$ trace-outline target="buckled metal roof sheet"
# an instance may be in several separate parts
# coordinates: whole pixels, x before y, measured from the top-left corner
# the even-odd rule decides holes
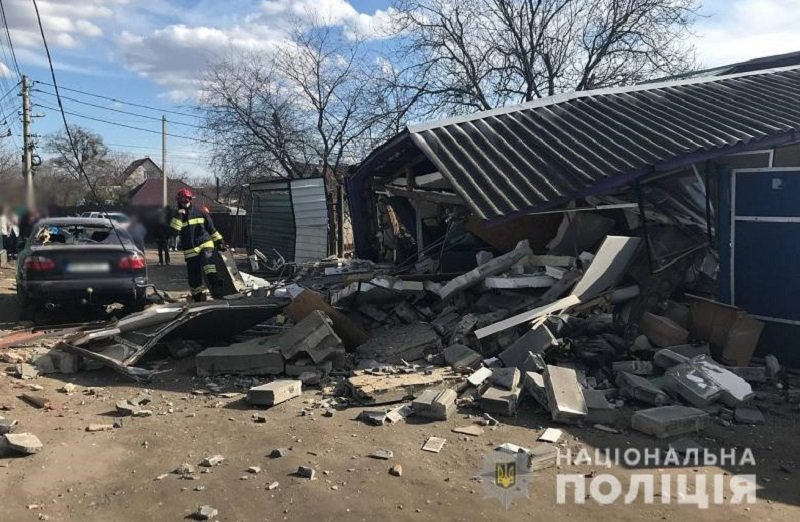
[[[396,138],[374,152],[358,170],[365,171],[376,169],[376,157],[391,158],[394,150],[405,146],[409,137],[450,183],[471,209],[481,218],[490,220],[527,213],[592,193],[619,187],[642,175],[674,166],[676,159],[713,151],[722,154],[735,151],[745,146],[766,143],[771,137],[793,142],[800,127],[800,68],[796,66],[750,73],[564,94],[516,106],[482,112],[467,116],[408,126],[406,136]]]

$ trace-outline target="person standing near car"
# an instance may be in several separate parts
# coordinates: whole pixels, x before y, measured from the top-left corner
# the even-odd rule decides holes
[[[8,214],[9,212],[7,207],[3,206],[0,210],[0,250],[6,250],[8,255],[8,251],[10,242],[10,226]]]
[[[225,251],[227,247],[222,236],[216,229],[207,209],[195,207],[192,203],[194,197],[189,189],[181,189],[176,193],[177,212],[170,222],[170,226],[174,234],[179,235],[187,267],[188,281],[193,301],[204,301],[206,298],[203,275],[208,281],[212,297],[220,297],[222,285],[217,275],[216,265],[213,260],[214,250]]]
[[[156,236],[158,251],[158,265],[170,265],[170,250],[171,230],[169,221],[172,212],[169,206],[166,206],[159,212],[154,231]]]
[[[136,215],[131,216],[128,228],[128,232],[133,240],[135,246],[143,253],[145,252],[145,246],[146,228],[139,220]]]

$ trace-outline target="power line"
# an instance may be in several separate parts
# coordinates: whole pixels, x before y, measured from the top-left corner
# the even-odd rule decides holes
[[[19,78],[22,76],[17,60],[13,45],[7,20],[4,8],[3,0],[0,0],[0,15],[5,28],[5,30],[14,64],[15,69]]]
[[[146,115],[139,113],[113,108],[91,103],[67,96],[62,96],[62,99],[69,100],[81,104],[101,109],[134,116],[161,122],[163,118]],[[204,127],[199,125],[170,120],[169,121],[170,123],[199,129],[203,129]],[[43,90],[34,88],[32,91],[54,96],[56,94]]]
[[[193,114],[145,105],[126,101],[116,98],[68,87],[62,87],[62,89],[78,93],[111,101],[118,103],[151,110],[169,114],[174,114],[194,118],[199,117],[195,114]],[[52,87],[52,84],[42,81],[35,81],[35,83],[40,83]]]
[[[36,106],[49,110],[60,111],[70,115],[90,120],[117,126],[154,134],[162,135],[162,132],[150,129],[116,122],[79,113],[64,110],[63,108],[57,108],[42,104],[37,102]],[[195,141],[201,143],[211,144],[212,142],[195,137],[170,133],[166,133],[166,135],[177,138]]]

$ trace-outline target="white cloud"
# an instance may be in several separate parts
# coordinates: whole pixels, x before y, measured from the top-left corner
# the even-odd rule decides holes
[[[717,66],[767,55],[784,53],[800,50],[800,0],[714,0],[705,6],[704,11],[707,16],[698,23],[696,31],[698,37],[695,41],[699,57],[707,67]]]
[[[227,24],[218,24],[209,19],[198,25],[191,25],[183,23],[169,25],[143,33],[123,32],[118,43],[127,68],[167,88],[166,97],[173,101],[179,102],[196,96],[200,87],[200,76],[210,60],[222,52],[269,52],[286,40],[287,32],[295,23],[314,23],[342,27],[348,36],[368,38],[386,34],[390,12],[379,10],[370,15],[359,12],[346,0],[266,0],[256,9]]]
[[[14,75],[10,69],[5,63],[1,62],[0,63],[0,77],[9,78],[13,77]]]

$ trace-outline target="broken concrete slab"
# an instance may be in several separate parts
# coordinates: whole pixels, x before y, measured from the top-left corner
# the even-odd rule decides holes
[[[707,413],[699,409],[677,405],[671,405],[636,411],[631,419],[632,429],[660,438],[664,438],[672,436],[698,432],[707,427],[710,421]]]
[[[28,433],[6,433],[0,440],[0,453],[9,452],[29,455],[37,453],[42,449],[43,445],[39,439],[34,434]]]
[[[424,451],[435,453],[439,453],[443,447],[446,442],[446,439],[438,437],[432,436],[427,439],[427,440],[421,449]]]
[[[422,281],[410,281],[383,275],[367,281],[360,281],[354,282],[340,290],[332,292],[330,301],[333,306],[346,307],[355,302],[362,304],[385,305],[400,302],[410,295],[425,291]]]
[[[487,289],[511,289],[544,288],[549,288],[555,284],[556,278],[546,274],[525,274],[521,275],[511,275],[487,277],[483,282],[483,287]]]
[[[334,308],[326,302],[320,294],[308,289],[301,289],[293,298],[291,302],[285,309],[290,318],[296,323],[301,321],[316,309],[325,313],[333,322],[333,328],[348,349],[352,350],[365,342],[369,337],[362,327]]]
[[[616,285],[625,274],[628,266],[640,243],[640,238],[617,236],[607,236],[601,245],[590,267],[580,279],[569,296],[548,302],[567,290],[574,280],[573,276],[565,277],[558,283],[565,283],[562,289],[557,283],[542,296],[543,304],[533,309],[476,330],[475,335],[479,340],[517,325],[532,321],[545,315],[561,313],[578,304],[591,300]],[[559,293],[552,295],[548,294],[557,288]],[[569,274],[578,273],[574,271]]]
[[[514,250],[491,260],[462,275],[451,280],[440,289],[439,294],[440,298],[445,299],[458,291],[464,290],[481,283],[486,278],[503,272],[507,270],[516,263],[532,253],[527,240],[523,240],[518,243]]]
[[[525,375],[523,379],[523,386],[534,399],[543,407],[549,411],[550,407],[543,375],[537,372],[525,372]]]
[[[473,373],[468,376],[467,380],[470,385],[478,387],[489,378],[492,374],[492,370],[485,367],[481,367]]]
[[[508,390],[513,390],[520,387],[521,375],[520,370],[514,367],[508,368],[498,368],[493,370],[492,375],[488,378],[493,385]]]
[[[691,404],[698,407],[706,406],[718,399],[728,406],[734,407],[743,402],[748,400],[753,396],[752,387],[743,379],[706,356],[701,356],[692,359],[686,363],[670,368],[665,374],[665,381],[672,390],[679,394]]]
[[[423,323],[410,324],[373,332],[373,337],[356,349],[360,357],[388,363],[395,364],[423,359],[425,355],[439,353],[442,347],[442,343],[440,337],[430,325]]]
[[[606,397],[602,391],[593,389],[583,389],[584,399],[586,403],[588,411],[586,422],[594,424],[614,424],[616,417],[616,410]]]
[[[615,373],[622,371],[636,375],[643,376],[655,375],[655,369],[653,363],[650,361],[634,360],[629,360],[627,361],[618,361],[612,363],[612,369]]]
[[[488,413],[506,416],[515,416],[522,388],[518,387],[511,390],[490,386],[480,395],[479,403],[481,410]]]
[[[310,480],[316,480],[316,471],[312,468],[308,466],[299,466],[296,472],[295,471],[296,476],[309,479]]]
[[[443,354],[446,363],[455,369],[464,368],[473,368],[480,364],[483,358],[482,355],[467,347],[462,344],[453,344],[444,349]]]
[[[544,443],[537,443],[527,452],[530,456],[529,467],[531,471],[538,471],[550,468],[556,466],[558,455],[558,447],[552,444],[542,442]]]
[[[576,371],[572,368],[551,365],[547,365],[544,372],[544,379],[551,415],[554,421],[567,423],[580,421],[585,418],[588,412]]]
[[[420,371],[389,373],[372,373],[367,370],[356,370],[347,380],[347,384],[354,399],[363,404],[386,404],[396,402],[415,397],[428,388],[455,388],[465,379],[449,368],[431,368],[430,371]]]
[[[19,421],[3,418],[5,417],[0,417],[0,435],[4,435],[13,432],[17,425]]]
[[[286,401],[293,398],[300,396],[302,392],[302,383],[298,380],[277,380],[270,383],[250,388],[247,394],[247,402],[253,405],[266,406],[272,406]]]
[[[750,383],[764,383],[768,381],[766,367],[762,366],[748,366],[744,367],[727,367],[728,370]]]
[[[482,435],[485,431],[480,426],[473,424],[472,425],[457,427],[453,428],[451,431],[455,433],[467,435],[475,437]]]
[[[376,459],[383,460],[390,460],[393,456],[393,451],[386,449],[378,449],[369,454],[369,457]]]
[[[212,520],[218,516],[218,510],[208,505],[204,505],[199,507],[196,511],[191,514],[190,517],[195,520]]]
[[[646,312],[642,318],[639,327],[641,333],[647,336],[652,344],[659,347],[667,347],[685,344],[688,340],[689,336],[689,332],[673,321],[666,317],[654,314],[650,312]]]
[[[545,324],[540,324],[535,326],[524,334],[516,341],[498,355],[505,365],[509,367],[516,367],[521,370],[530,353],[541,355],[546,354],[556,343],[556,338]]]
[[[537,440],[541,442],[557,443],[563,434],[562,430],[554,428],[547,428],[539,437]]]
[[[616,376],[616,383],[620,390],[626,397],[654,405],[659,406],[669,403],[669,398],[665,391],[649,380],[643,377],[624,372],[619,372]]]
[[[734,418],[735,422],[740,424],[755,425],[760,425],[765,423],[765,419],[763,414],[758,408],[754,407],[739,406],[735,409]]]
[[[195,363],[198,376],[209,376],[230,374],[241,375],[279,375],[285,373],[284,359],[274,338],[256,338],[243,342],[225,346],[207,348],[195,356]]]
[[[414,414],[421,417],[437,420],[446,420],[455,412],[456,408],[455,401],[457,397],[456,392],[450,389],[440,390],[430,389],[425,391],[412,401],[412,406]]]
[[[272,338],[274,342],[278,344],[281,353],[286,360],[303,355],[310,357],[316,365],[332,357],[334,350],[343,350],[343,342],[332,328],[332,320],[322,311],[314,310],[290,329]]]

